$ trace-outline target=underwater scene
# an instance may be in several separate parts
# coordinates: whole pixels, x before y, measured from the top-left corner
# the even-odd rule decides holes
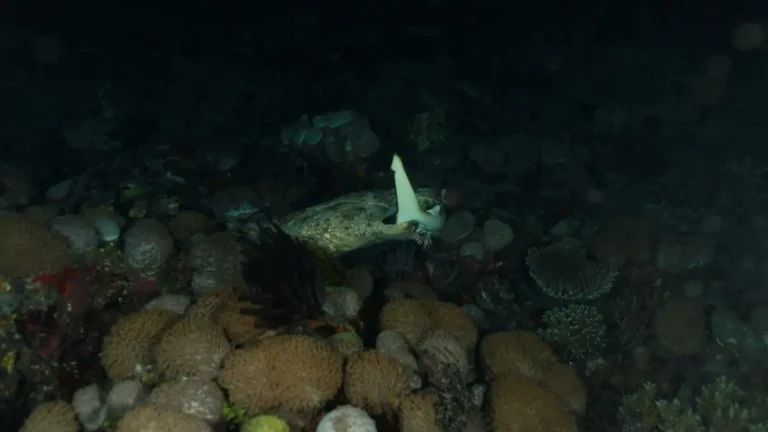
[[[154,2],[111,0],[6,2],[0,12],[0,432],[768,432],[768,3],[753,1],[533,2],[439,0]]]

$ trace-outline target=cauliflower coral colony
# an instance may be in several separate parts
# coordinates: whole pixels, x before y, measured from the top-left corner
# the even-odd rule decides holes
[[[33,206],[22,213],[0,212],[0,273],[2,277],[2,396],[6,399],[24,391],[29,411],[22,432],[116,431],[120,432],[305,431],[340,432],[399,431],[405,432],[736,431],[766,431],[767,399],[755,396],[763,384],[754,361],[731,340],[714,340],[707,330],[707,311],[701,302],[660,282],[661,269],[643,258],[615,261],[617,246],[597,245],[594,254],[564,244],[536,245],[521,249],[522,276],[515,290],[550,306],[533,308],[520,301],[505,329],[492,325],[477,305],[466,300],[475,296],[477,303],[504,296],[500,273],[484,273],[462,286],[466,293],[457,297],[421,274],[401,273],[399,279],[374,274],[368,267],[345,267],[339,260],[287,235],[277,224],[259,223],[257,240],[244,240],[218,229],[205,215],[183,210],[169,220],[140,218],[129,223],[109,208],[88,208],[75,215],[57,216]],[[721,313],[710,320],[733,322],[739,318]],[[692,358],[701,366],[696,374],[685,368]]]

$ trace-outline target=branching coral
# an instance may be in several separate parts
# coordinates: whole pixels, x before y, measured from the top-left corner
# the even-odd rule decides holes
[[[244,299],[259,307],[243,309],[244,313],[256,315],[271,327],[279,327],[289,325],[299,321],[321,318],[324,313],[322,308],[325,295],[324,284],[314,255],[303,243],[291,237],[275,224],[263,223],[258,241],[246,250],[247,262],[244,273],[245,281],[249,288],[249,293]]]
[[[555,298],[567,300],[587,300],[594,299],[610,291],[618,274],[617,270],[608,264],[594,262],[587,259],[583,251],[562,244],[554,244],[543,248],[532,248],[528,250],[526,261],[531,276],[539,287],[548,295]]]
[[[581,360],[598,357],[605,345],[605,335],[606,329],[602,315],[595,307],[581,304],[570,304],[565,307],[552,309],[544,314],[543,318],[546,328],[539,332],[542,338],[555,347],[558,352],[569,360]]]
[[[747,393],[727,378],[721,377],[702,387],[695,403],[686,403],[678,399],[668,400],[658,398],[655,384],[645,383],[639,391],[624,397],[619,412],[619,419],[624,429],[639,432],[648,432],[655,429],[666,432],[733,431],[768,431],[768,424],[760,422],[766,406],[759,406],[759,401],[747,397]]]

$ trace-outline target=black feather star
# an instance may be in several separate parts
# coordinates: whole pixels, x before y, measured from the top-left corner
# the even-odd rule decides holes
[[[271,222],[261,222],[258,240],[246,248],[247,260],[244,267],[244,278],[249,290],[241,299],[253,304],[254,308],[244,308],[240,312],[258,317],[260,322],[272,328],[284,327],[306,321],[319,319],[324,315],[323,308],[325,289],[316,258],[304,243],[290,236],[277,225]]]

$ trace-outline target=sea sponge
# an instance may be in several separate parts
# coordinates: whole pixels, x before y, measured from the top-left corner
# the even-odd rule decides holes
[[[213,430],[207,423],[192,416],[156,405],[149,404],[138,407],[126,414],[118,423],[117,432],[212,432]]]
[[[286,335],[267,338],[255,347],[233,350],[224,360],[218,379],[219,384],[228,392],[230,401],[253,412],[263,412],[273,409],[280,409],[291,412],[308,412],[318,409],[334,396],[343,383],[342,354],[326,343],[306,336]]]
[[[7,277],[14,277],[23,278],[56,273],[71,264],[67,241],[64,237],[51,231],[45,226],[33,220],[13,212],[0,212],[0,275]]]
[[[80,425],[77,420],[74,408],[68,403],[61,401],[43,402],[36,406],[32,413],[28,416],[19,432],[78,432],[80,429]]]
[[[382,330],[391,330],[396,331],[404,337],[411,347],[415,347],[424,337],[428,330],[432,329],[441,330],[456,338],[465,350],[473,350],[477,339],[477,330],[471,318],[458,305],[436,300],[401,299],[389,303],[384,307],[380,315],[380,325]]]
[[[564,401],[556,395],[543,387],[533,380],[518,374],[512,374],[496,379],[491,384],[489,418],[493,432],[577,432],[577,426]]]
[[[515,331],[513,332],[502,332],[491,334],[485,337],[481,343],[481,353],[486,372],[490,377],[494,378],[516,373],[538,380],[545,376],[553,363],[557,362],[557,358],[548,345],[541,340],[536,334],[528,331]]]
[[[200,379],[185,379],[164,382],[154,389],[148,398],[148,403],[152,404],[190,415],[210,423],[218,422],[222,415],[222,408],[225,400],[223,392],[214,382]]]
[[[399,419],[400,427],[400,431],[405,432],[442,432],[437,423],[435,405],[437,398],[435,394],[431,393],[419,393],[405,396],[401,401]]]
[[[156,342],[159,334],[176,319],[177,315],[167,310],[158,309],[138,312],[121,317],[104,339],[100,355],[101,363],[110,378],[114,380],[124,380],[135,377],[152,364],[152,348]]]
[[[569,365],[560,363],[553,363],[541,383],[551,391],[562,398],[573,413],[582,414],[585,412],[587,404],[587,390],[585,384],[579,376],[574,368]]]
[[[349,359],[345,370],[344,383],[344,390],[347,397],[353,405],[360,407],[372,414],[393,413],[397,412],[402,398],[411,392],[411,372],[404,364],[389,356],[373,350],[367,350],[354,355]]]
[[[210,380],[215,378],[222,360],[230,350],[230,345],[221,327],[208,320],[191,318],[185,318],[175,324],[163,334],[154,351],[156,363],[159,372],[168,379],[195,378]]]
[[[694,301],[688,300],[672,300],[665,304],[656,312],[652,324],[652,331],[664,352],[674,356],[684,356],[695,355],[702,350],[707,339],[706,328],[706,315],[703,307]]]
[[[317,424],[316,432],[376,432],[377,430],[375,421],[364,411],[356,407],[349,405],[342,405],[334,409],[323,417],[321,421]]]

